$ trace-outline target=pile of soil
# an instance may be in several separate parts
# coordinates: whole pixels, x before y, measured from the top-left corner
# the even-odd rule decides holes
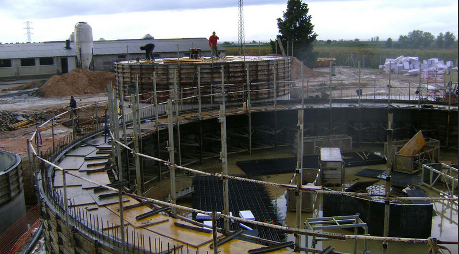
[[[110,81],[114,84],[115,82],[115,75],[113,72],[99,71],[93,71],[83,68],[72,69],[69,73],[52,76],[38,91],[39,94],[44,97],[65,97],[73,95],[96,94],[104,92]]]
[[[293,77],[295,79],[301,79],[302,72],[301,69],[301,65],[303,65],[304,78],[312,78],[316,77],[321,76],[320,74],[313,70],[309,68],[300,62],[296,57],[292,57],[292,64],[291,68]]]

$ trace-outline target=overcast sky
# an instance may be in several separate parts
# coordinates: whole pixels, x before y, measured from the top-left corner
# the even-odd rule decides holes
[[[77,1],[63,0],[0,0],[0,18],[3,22],[0,26],[0,43],[27,42],[26,21],[30,21],[32,42],[53,41],[62,41],[68,39],[77,23],[83,21],[88,23],[92,28],[94,41],[103,38],[107,40],[140,38],[149,33],[157,39],[172,38],[207,37],[215,30],[221,41],[238,41],[238,0],[220,0],[214,1],[192,0],[81,0]],[[338,0],[332,1],[322,0],[302,1],[308,5],[314,28],[319,40],[353,40],[357,38],[364,41],[376,36],[385,41],[389,37],[396,41],[400,35],[406,35],[414,29],[432,33],[435,37],[441,32],[452,32],[458,39],[458,0],[418,0],[414,1],[400,0],[364,0],[356,1]],[[245,41],[268,41],[275,38],[278,33],[277,18],[281,17],[287,6],[287,0],[244,0],[244,9]]]

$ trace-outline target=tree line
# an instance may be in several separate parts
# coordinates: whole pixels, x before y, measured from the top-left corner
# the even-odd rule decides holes
[[[282,50],[288,54],[296,57],[308,67],[313,67],[317,59],[318,53],[314,51],[314,45],[318,36],[314,31],[314,26],[312,22],[312,18],[309,12],[308,5],[300,0],[287,0],[287,9],[283,12],[283,16],[277,19],[279,34],[276,39],[270,41],[271,49],[272,53],[279,52]],[[385,47],[391,49],[421,49],[432,48],[433,45],[441,49],[457,48],[457,43],[455,35],[450,32],[441,33],[436,37],[429,32],[425,32],[420,30],[414,30],[406,35],[400,35],[399,39],[395,42],[389,37],[385,43]],[[375,36],[371,41],[379,42],[379,36]],[[327,41],[328,45],[332,41]],[[356,38],[355,42],[360,41]]]
[[[400,35],[397,43],[393,42],[391,38],[388,38],[385,44],[387,48],[414,48],[412,49],[426,48],[430,47],[434,45],[439,48],[443,48],[447,49],[452,47],[455,45],[457,46],[456,42],[456,38],[454,34],[450,32],[443,33],[439,33],[436,38],[432,33],[419,30],[414,30],[407,35]]]

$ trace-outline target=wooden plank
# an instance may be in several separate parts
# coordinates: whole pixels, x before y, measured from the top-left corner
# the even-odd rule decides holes
[[[152,209],[146,206],[139,206],[141,207],[137,207],[130,209],[128,209],[123,211],[123,215],[126,221],[128,221],[132,226],[136,228],[141,227],[145,227],[147,226],[165,222],[169,221],[169,217],[159,214],[140,220],[136,220],[136,216],[143,214],[147,212],[152,211]],[[119,206],[118,204],[115,204],[111,205],[107,205],[106,207],[119,216],[119,212],[118,210]],[[128,197],[130,201],[129,205],[138,204],[138,201]]]
[[[99,224],[100,229],[103,222],[103,227],[106,228],[108,224],[108,227],[118,227],[120,224],[120,219],[119,215],[114,213],[109,209],[103,206],[98,206],[100,207],[96,210],[91,210],[87,211],[88,215],[88,219],[85,219],[89,222],[91,221],[93,225],[96,225],[98,220]],[[125,220],[124,222],[126,226],[129,222]],[[89,219],[89,215],[91,215],[91,219]]]
[[[82,146],[84,147],[79,147],[65,154],[68,156],[79,156],[84,157],[89,154],[96,150],[96,147],[92,146]]]
[[[97,183],[105,185],[110,183],[110,182],[109,178],[106,172],[93,172],[95,173],[88,174],[84,174],[84,178],[97,182]],[[99,186],[98,184],[94,184],[90,182],[83,180],[81,182],[83,189],[85,189],[94,188]]]
[[[171,218],[168,222],[145,227],[145,229],[149,230],[155,233],[175,240],[176,241],[189,245],[195,248],[197,248],[206,244],[212,242],[213,238],[212,239],[212,234],[201,232],[197,232],[193,230],[189,229],[181,228],[174,225],[175,222],[179,222],[183,224],[187,224],[191,226],[195,226],[193,224],[186,222],[181,221],[173,218]],[[218,232],[217,236],[218,238],[224,236]]]
[[[402,155],[408,156],[412,156],[417,154],[425,145],[426,143],[421,130],[420,130],[400,149],[398,153]]]
[[[149,252],[150,250],[149,244],[151,240],[151,253],[163,253],[159,250],[165,251],[169,245],[169,249],[173,249],[175,247],[177,251],[184,246],[183,244],[163,236],[157,234],[149,230],[142,228],[134,228],[130,225],[124,227],[127,229],[129,236],[126,236],[126,238],[129,237],[129,243],[133,242],[132,241],[132,233],[135,229],[136,239],[137,243],[137,234],[142,237],[145,241],[145,252]],[[181,253],[180,251],[176,253]]]
[[[81,186],[82,184],[81,179],[78,178],[72,175],[66,174],[66,185],[69,186]],[[55,172],[54,181],[54,187],[63,187],[63,182],[62,173],[64,173],[60,170],[56,170]],[[83,177],[84,177],[85,173],[84,175],[81,173],[77,171],[72,171],[68,173],[70,173]]]
[[[90,191],[85,190],[80,186],[70,186],[66,188],[67,190],[67,197],[69,201],[70,201],[72,205],[80,206],[82,205],[95,204],[94,200],[89,194]],[[58,190],[62,192],[63,192],[63,188],[61,187],[59,188],[55,188]]]
[[[69,170],[77,170],[80,168],[84,161],[84,157],[76,156],[68,156],[66,155],[58,165],[60,167]]]
[[[104,158],[103,159],[99,159],[89,160],[84,161],[79,169],[79,171],[88,171],[97,170],[101,168],[104,168],[106,163],[108,162],[108,159]]]
[[[88,192],[93,199],[97,204],[97,205],[102,206],[114,204],[118,204],[119,202],[119,198],[118,196],[114,196],[107,198],[100,199],[98,195],[112,193],[114,192],[110,190],[106,190],[104,191],[99,192],[96,194],[92,191],[88,191]],[[129,198],[123,195],[123,203],[125,202],[129,202],[130,200]]]

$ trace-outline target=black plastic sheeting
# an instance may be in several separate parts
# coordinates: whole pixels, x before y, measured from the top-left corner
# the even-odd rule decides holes
[[[374,201],[343,195],[323,194],[323,216],[326,217],[352,215],[359,213],[362,220],[367,223],[369,230],[369,234],[375,236],[382,236],[384,231],[384,217],[385,203]],[[431,236],[433,209],[433,204],[390,204],[389,236],[394,237],[423,238],[427,238]]]
[[[401,188],[406,187],[410,185],[421,185],[422,183],[420,174],[409,174],[398,172],[391,171],[391,185],[394,186],[403,187]],[[370,169],[367,168],[360,171],[355,174],[356,176],[360,176],[372,178],[376,178],[385,180],[386,178],[386,171],[384,170]]]
[[[288,173],[294,173],[296,168],[297,162],[296,157],[289,157],[285,158],[263,159],[256,160],[238,161],[235,164],[240,167],[249,177],[254,176],[268,175]],[[349,167],[379,164],[386,163],[386,160],[380,156],[372,152],[367,152],[359,152],[360,156],[355,152],[343,153],[342,156],[344,160],[344,166]],[[319,155],[308,155],[303,157],[303,168],[310,168],[319,169]]]
[[[273,204],[269,193],[263,185],[255,183],[229,179],[229,198],[230,212],[235,216],[239,217],[239,211],[249,210],[253,213],[255,220],[263,222],[268,221],[272,221],[279,224],[277,209]],[[193,178],[194,193],[192,199],[192,204],[193,208],[206,211],[212,211],[223,212],[223,184],[220,178],[209,176],[197,176]],[[282,231],[256,225],[248,224],[248,226],[258,232],[258,237],[280,242],[285,242],[285,235]],[[240,228],[239,223],[231,223],[230,230],[236,230]],[[223,220],[218,220],[217,226],[223,228]],[[193,219],[196,219],[196,214],[193,214]],[[251,232],[246,232],[250,234]]]
[[[377,154],[372,152],[364,151],[358,151],[360,152],[356,152],[342,153],[342,158],[343,156],[344,160],[345,167],[352,167],[370,165],[381,164],[386,163],[386,159]]]

